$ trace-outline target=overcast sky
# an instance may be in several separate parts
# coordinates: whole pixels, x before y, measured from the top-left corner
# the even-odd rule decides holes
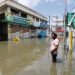
[[[35,10],[44,15],[48,17],[49,16],[56,16],[63,17],[65,4],[65,0],[18,0],[18,2],[26,6]],[[68,11],[73,11],[75,7],[75,0],[67,0],[67,7]]]

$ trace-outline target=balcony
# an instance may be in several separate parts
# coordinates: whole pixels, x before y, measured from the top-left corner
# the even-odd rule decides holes
[[[30,20],[27,19],[19,16],[13,15],[10,15],[6,16],[4,20],[3,21],[3,22],[7,22],[11,24],[15,25],[15,24],[24,26],[29,27],[33,25],[31,21],[30,23]]]

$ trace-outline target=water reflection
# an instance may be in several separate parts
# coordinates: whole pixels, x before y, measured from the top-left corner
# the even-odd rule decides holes
[[[72,67],[73,69],[72,64],[72,57],[73,59],[72,54],[69,50],[69,54],[68,54],[67,58],[63,64],[63,66],[61,67],[63,67],[62,71],[62,75],[73,75],[72,72]]]
[[[72,72],[72,54],[70,50],[69,54],[68,63],[67,71],[67,75],[73,75],[71,74]]]
[[[51,66],[50,71],[50,75],[58,75],[57,72],[56,63],[52,63]]]

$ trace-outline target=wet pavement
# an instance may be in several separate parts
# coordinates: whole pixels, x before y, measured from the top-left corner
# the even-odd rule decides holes
[[[11,41],[7,42],[0,42],[0,75],[75,75],[75,56],[73,51],[73,54],[72,54],[68,52],[66,53],[63,49],[63,43],[60,43],[59,51],[57,59],[58,59],[56,64],[54,63],[52,63],[51,58],[51,54],[50,56],[48,48],[49,46],[49,39],[26,39],[16,42]]]

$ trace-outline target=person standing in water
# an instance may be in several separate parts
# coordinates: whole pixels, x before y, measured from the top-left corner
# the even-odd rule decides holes
[[[58,52],[59,41],[57,37],[57,34],[53,32],[51,35],[52,39],[51,45],[50,48],[51,52],[50,50],[51,53],[53,63],[54,62],[58,61],[57,60],[57,56]]]

